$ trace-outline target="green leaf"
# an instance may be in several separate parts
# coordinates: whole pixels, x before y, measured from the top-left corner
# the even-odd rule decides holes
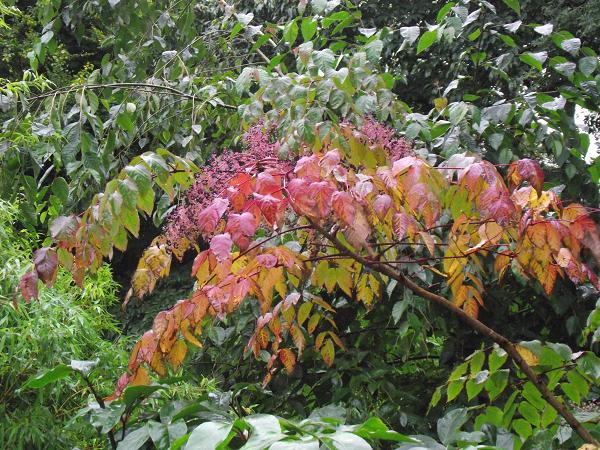
[[[53,182],[51,188],[54,195],[56,195],[63,205],[67,205],[69,198],[69,188],[67,183],[65,179],[61,177],[57,177]]]
[[[284,29],[283,37],[285,42],[289,45],[292,46],[295,42],[297,38],[298,32],[298,25],[296,20],[294,20],[288,24]]]
[[[469,416],[467,408],[458,408],[446,413],[445,416],[438,420],[437,425],[437,433],[440,440],[443,444],[447,445],[453,442],[460,429],[467,421]]]
[[[596,70],[598,63],[598,58],[594,56],[589,56],[580,59],[578,63],[579,69],[585,76],[589,76]]]
[[[450,11],[455,4],[454,2],[448,2],[439,10],[437,15],[436,18],[436,22],[439,23],[443,20]]]
[[[546,60],[548,56],[547,52],[543,51],[544,52],[530,53],[530,52],[520,55],[519,59],[534,68],[541,72],[542,68],[542,65]]]
[[[524,401],[519,404],[518,409],[519,412],[522,416],[525,419],[532,425],[536,428],[540,426],[540,416],[538,412],[535,407],[528,402]]]
[[[522,394],[525,399],[539,410],[543,410],[549,406],[543,398],[541,394],[537,389],[532,382],[528,381],[523,387]]]
[[[505,4],[518,14],[520,15],[521,13],[520,4],[519,0],[503,0]]]
[[[555,409],[551,406],[547,404],[543,410],[542,416],[541,419],[541,427],[543,428],[547,428],[554,422],[558,415]]]
[[[326,436],[333,441],[333,448],[340,450],[372,450],[372,448],[364,439],[357,435],[352,433],[346,432],[336,432],[336,433]]]
[[[308,18],[304,18],[301,24],[301,30],[302,36],[304,41],[310,41],[315,34],[317,30],[317,21],[311,18],[307,17]]]
[[[436,41],[437,37],[437,29],[433,29],[424,33],[420,38],[417,45],[417,49],[416,53],[419,54],[427,49]]]
[[[418,38],[420,34],[420,27],[416,26],[411,26],[413,27],[401,27],[400,29],[400,33],[403,38],[411,44],[413,44]]]
[[[504,369],[493,373],[491,375],[486,382],[485,388],[489,395],[491,400],[493,400],[497,397],[503,392],[506,387],[508,382],[509,369]]]
[[[553,24],[549,23],[547,24],[534,27],[534,31],[544,36],[547,36],[551,34],[553,30]]]
[[[442,393],[442,386],[438,386],[434,392],[433,394],[429,405],[429,409],[434,407],[438,404],[441,399]]]
[[[133,431],[126,435],[124,439],[118,443],[117,450],[136,450],[142,447],[146,441],[151,437],[148,431],[148,429],[145,425]]]
[[[591,352],[585,352],[583,356],[579,357],[577,360],[577,365],[580,370],[587,375],[591,377],[596,381],[600,379],[600,358]]]
[[[145,398],[149,396],[153,393],[166,387],[162,385],[142,385],[138,386],[129,386],[124,389],[123,394],[123,401],[125,405],[129,407],[134,404],[137,400]]]
[[[383,42],[378,39],[368,43],[365,47],[365,52],[370,62],[375,63],[380,59],[381,53],[383,49]]]
[[[232,427],[231,423],[219,422],[206,422],[201,424],[193,430],[187,442],[185,449],[188,450],[215,450],[220,443],[227,438]]]
[[[566,39],[561,42],[560,45],[561,48],[566,51],[573,55],[575,55],[578,53],[581,46],[581,42],[579,38],[573,38],[569,39]]]
[[[415,442],[414,440],[407,436],[401,434],[389,429],[382,420],[376,417],[371,417],[358,428],[354,433],[366,439],[375,439],[392,441],[397,442]]]
[[[465,379],[457,379],[459,380],[451,381],[449,384],[447,390],[447,402],[451,402],[454,399],[459,395],[463,388],[465,383]]]
[[[469,379],[466,384],[466,387],[467,397],[469,401],[473,399],[474,397],[480,393],[483,388],[484,387],[482,383],[480,384],[476,383],[474,379]]]
[[[526,439],[530,436],[532,435],[532,428],[530,424],[530,423],[523,419],[518,419],[513,422],[513,428],[521,438]]]
[[[73,373],[73,369],[69,366],[65,365],[59,365],[41,374],[36,376],[30,377],[22,387],[21,389],[31,388],[36,389],[42,388],[49,384],[67,377]]]

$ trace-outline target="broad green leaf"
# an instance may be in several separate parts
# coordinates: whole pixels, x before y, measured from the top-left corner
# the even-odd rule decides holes
[[[416,26],[411,26],[413,27],[402,27],[400,28],[400,32],[401,36],[405,39],[411,44],[413,44],[418,38],[420,34],[420,27]]]
[[[283,37],[286,43],[290,46],[294,44],[297,38],[298,32],[298,25],[296,20],[294,20],[288,24],[285,28],[284,30]]]
[[[57,177],[53,182],[51,188],[53,193],[58,197],[62,204],[66,206],[69,200],[69,187],[65,179],[61,177]]]
[[[34,376],[28,379],[21,389],[31,388],[36,389],[42,388],[49,384],[54,382],[65,378],[72,374],[74,371],[72,367],[65,365],[59,365],[39,375]]]
[[[359,436],[352,433],[346,432],[337,432],[326,437],[333,441],[333,448],[339,450],[371,450],[372,448],[364,439]]]
[[[458,396],[462,390],[465,384],[465,379],[457,379],[459,380],[451,381],[449,384],[447,390],[447,402],[450,402]]]
[[[598,57],[593,56],[589,56],[580,59],[578,63],[579,69],[585,76],[590,76],[596,69],[598,65]]]
[[[548,56],[547,52],[543,51],[542,52],[532,53],[528,52],[519,56],[520,60],[541,72],[543,63],[545,62]]]
[[[304,42],[311,40],[315,34],[317,30],[317,21],[311,18],[307,17],[302,20],[301,26],[301,31]]]
[[[447,413],[437,421],[437,433],[440,440],[443,444],[447,445],[453,442],[455,437],[459,432],[461,427],[467,422],[469,416],[467,408],[457,408]]]
[[[437,29],[433,29],[424,33],[420,38],[418,42],[417,47],[416,53],[419,54],[423,52],[431,46],[436,41],[438,33]]]
[[[455,4],[454,2],[448,2],[439,10],[437,15],[436,17],[436,21],[437,23],[441,23],[442,21],[447,15]]]
[[[142,447],[149,438],[150,440],[150,435],[147,428],[145,424],[144,426],[132,431],[127,434],[123,440],[119,442],[117,446],[117,450],[136,450]]]
[[[549,36],[552,32],[554,27],[553,24],[549,23],[547,24],[534,27],[534,31],[544,36]]]
[[[521,13],[520,4],[519,0],[503,0],[505,4],[518,14],[520,15]]]
[[[540,416],[538,412],[535,407],[528,402],[524,401],[519,404],[518,409],[519,412],[522,416],[525,419],[534,427],[540,427]]]
[[[415,442],[414,440],[407,436],[401,434],[389,429],[382,420],[376,417],[371,417],[353,432],[357,435],[367,439],[375,439],[392,441],[397,442]]]
[[[185,447],[186,450],[215,450],[220,443],[227,438],[232,427],[231,423],[219,422],[206,422],[201,424],[192,431]]]

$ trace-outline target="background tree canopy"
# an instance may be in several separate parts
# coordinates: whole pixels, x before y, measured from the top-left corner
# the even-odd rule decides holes
[[[600,1],[544,2],[536,0],[402,2],[321,0],[275,1],[100,0],[0,3],[0,253],[6,264],[0,282],[0,442],[6,448],[311,449],[597,448],[599,438],[600,306],[597,281],[600,243],[595,217],[599,210],[600,160],[594,143],[600,105],[599,35]]]

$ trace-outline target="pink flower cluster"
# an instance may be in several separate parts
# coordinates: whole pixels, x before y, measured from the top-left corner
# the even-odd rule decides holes
[[[370,143],[370,144],[383,147],[388,153],[392,162],[407,156],[411,156],[414,154],[411,144],[406,140],[396,136],[396,131],[393,129],[377,121],[370,117],[366,117],[363,121],[363,123],[359,130]]]
[[[197,176],[193,185],[186,193],[184,201],[170,214],[164,233],[169,243],[175,245],[185,237],[192,242],[196,242],[201,233],[197,219],[205,208],[228,187],[228,183],[232,177],[246,168],[261,161],[277,162],[283,170],[288,170],[293,167],[292,161],[279,161],[278,156],[279,143],[276,141],[272,142],[273,130],[266,129],[261,121],[244,134],[245,152],[236,152],[226,149],[221,154],[212,156]]]
[[[266,161],[271,165],[277,165],[283,173],[292,170],[294,166],[294,161],[278,159],[279,142],[273,138],[275,129],[266,128],[262,121],[248,130],[244,137],[246,148],[244,152],[236,152],[226,149],[221,154],[211,157],[186,194],[184,201],[169,216],[164,232],[169,244],[176,246],[185,238],[190,242],[196,242],[202,233],[199,221],[202,211],[206,209],[216,197],[223,194],[233,176],[246,169],[262,161]],[[395,130],[382,124],[371,118],[365,118],[362,125],[359,129],[348,122],[342,122],[342,127],[346,126],[361,135],[367,145],[383,147],[388,153],[392,162],[406,156],[413,155],[412,147],[409,142],[396,136]]]

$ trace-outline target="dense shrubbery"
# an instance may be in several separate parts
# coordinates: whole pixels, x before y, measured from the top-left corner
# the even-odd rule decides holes
[[[0,131],[0,195],[19,207],[3,203],[0,281],[3,409],[0,443],[16,447],[73,446],[187,448],[355,449],[378,448],[573,448],[600,437],[598,422],[600,311],[596,278],[600,252],[596,222],[600,160],[586,161],[591,139],[572,122],[576,107],[598,112],[600,101],[598,57],[592,45],[562,29],[574,16],[537,0],[431,2],[389,6],[386,2],[297,1],[179,2],[63,2],[41,1],[23,15],[6,19],[17,26],[0,36],[8,54],[26,54],[31,68],[20,81],[0,84],[0,104],[5,121]],[[107,261],[123,280],[134,273],[120,313]],[[39,25],[40,33],[27,53],[15,47],[15,33]],[[593,42],[593,23],[583,19],[575,24]],[[119,334],[121,326],[138,342],[132,349]]]
[[[67,426],[77,411],[86,404],[87,394],[85,385],[76,380],[51,386],[39,391],[22,388],[27,379],[54,366],[76,360],[88,360],[99,359],[99,368],[95,382],[104,396],[111,392],[114,373],[126,364],[125,343],[119,339],[119,330],[114,319],[106,310],[117,302],[117,285],[113,282],[110,267],[104,266],[94,275],[85,278],[83,290],[73,285],[72,278],[67,272],[59,272],[55,285],[40,291],[40,301],[26,304],[12,300],[18,285],[18,274],[28,267],[35,238],[29,233],[20,231],[16,207],[0,200],[0,258],[3,262],[0,292],[0,420],[0,440],[4,448],[24,449],[39,448],[71,448],[75,446],[88,446],[97,441],[97,434],[93,428],[81,422]]]

